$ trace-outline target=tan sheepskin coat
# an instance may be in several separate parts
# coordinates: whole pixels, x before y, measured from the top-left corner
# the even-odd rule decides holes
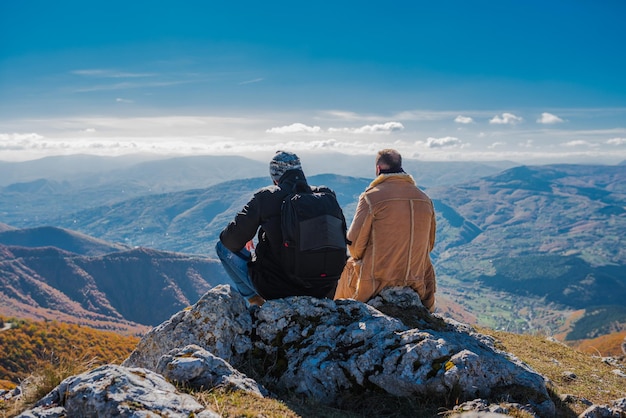
[[[412,177],[406,173],[380,174],[360,197],[354,219],[348,232],[350,258],[339,281],[334,299],[350,298],[365,302],[387,287],[394,286],[409,286],[417,291],[425,307],[432,312],[435,306],[436,279],[430,256],[435,243],[436,225],[434,208],[431,199],[417,187]]]

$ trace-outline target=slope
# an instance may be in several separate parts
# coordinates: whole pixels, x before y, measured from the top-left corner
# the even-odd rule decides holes
[[[445,188],[434,188],[429,191],[432,197],[455,209],[462,220],[476,226],[481,232],[472,241],[462,245],[441,249],[436,267],[442,280],[466,291],[462,296],[468,309],[477,313],[478,322],[496,328],[524,331],[534,330],[573,333],[569,338],[587,338],[626,329],[626,314],[619,308],[626,295],[626,249],[621,243],[626,227],[626,166],[611,166],[552,165],[546,166],[516,167],[476,181]],[[587,310],[573,327],[565,330],[567,316],[580,307]],[[490,307],[484,296],[495,291],[512,297],[499,295]],[[604,323],[594,312],[606,312]],[[511,315],[510,311],[519,311],[519,315]]]
[[[0,243],[9,246],[40,247],[55,247],[70,252],[82,255],[101,255],[114,252],[128,250],[128,246],[108,242],[74,231],[66,229],[48,226],[42,227],[19,229],[0,230]]]
[[[73,323],[88,324],[96,328],[125,330],[140,329],[159,323],[175,312],[193,303],[214,284],[229,282],[218,262],[213,260],[181,254],[162,252],[142,248],[93,257],[82,256],[51,247],[33,248],[0,246],[0,314],[22,318],[55,319]]]

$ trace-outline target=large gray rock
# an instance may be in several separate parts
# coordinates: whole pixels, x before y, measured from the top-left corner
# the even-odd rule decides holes
[[[612,402],[612,405],[593,405],[579,415],[579,418],[621,418],[626,417],[626,398],[622,398]]]
[[[408,289],[388,289],[372,302],[377,308],[352,300],[331,301],[304,297],[294,297],[266,302],[256,313],[255,328],[255,348],[274,358],[275,368],[272,372],[281,387],[327,403],[338,402],[344,393],[373,389],[386,391],[392,395],[405,396],[421,395],[427,397],[444,398],[452,393],[462,400],[494,396],[507,393],[510,399],[527,402],[542,410],[542,414],[554,414],[554,405],[550,399],[543,377],[509,354],[496,350],[488,337],[471,332],[468,327],[432,316],[422,306],[416,293]],[[411,326],[382,313],[386,307],[399,313],[404,310],[411,314],[405,319]]]
[[[38,402],[33,408],[22,413],[19,417],[49,417],[141,417],[158,416],[179,417],[218,418],[218,414],[203,407],[190,395],[179,393],[174,386],[166,381],[162,376],[145,369],[106,365],[85,373],[68,378]]]
[[[216,387],[221,387],[232,390],[239,390],[249,392],[262,397],[268,395],[268,391],[252,379],[235,369],[226,361],[195,345],[190,345],[180,349],[175,349],[160,358],[156,371],[170,381],[184,384],[193,388],[207,390]]]
[[[133,367],[144,367],[154,371],[161,356],[167,354],[170,350],[184,347],[188,345],[197,345],[232,364],[237,366],[243,357],[252,348],[250,337],[252,326],[252,321],[244,300],[238,292],[231,289],[230,285],[221,285],[210,290],[195,304],[189,308],[179,312],[166,321],[151,330],[143,337],[130,357],[123,362],[122,366]]]
[[[148,333],[123,365],[144,367],[167,374],[172,379],[214,384],[220,369],[230,362],[236,369],[255,362],[264,364],[256,373],[265,374],[261,381],[265,386],[300,394],[327,404],[341,404],[344,394],[355,394],[381,390],[397,396],[421,396],[433,399],[447,399],[452,396],[461,401],[479,398],[496,399],[504,395],[512,402],[530,406],[541,416],[553,416],[555,408],[548,394],[544,378],[513,356],[495,349],[492,338],[475,332],[468,326],[430,314],[421,304],[419,296],[410,289],[387,289],[367,304],[351,300],[336,301],[306,297],[294,297],[268,301],[261,308],[248,309],[240,295],[225,285],[211,290],[189,309],[181,312]],[[215,361],[214,356],[220,357],[224,362]],[[193,360],[184,360],[185,356],[192,356]]]

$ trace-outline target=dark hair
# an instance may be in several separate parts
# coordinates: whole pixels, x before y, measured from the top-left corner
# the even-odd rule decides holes
[[[378,152],[376,161],[376,165],[379,165],[382,169],[386,169],[396,171],[401,170],[402,166],[402,158],[399,152],[393,149],[383,149]]]

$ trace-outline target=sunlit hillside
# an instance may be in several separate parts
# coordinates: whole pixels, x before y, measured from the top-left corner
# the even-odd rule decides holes
[[[4,381],[5,387],[10,382],[17,384],[44,363],[57,364],[64,361],[83,362],[94,366],[109,363],[118,363],[124,360],[135,347],[139,340],[138,336],[126,336],[113,332],[96,330],[89,327],[52,321],[40,322],[12,318],[0,317],[0,322],[5,325],[0,333],[0,381]]]
[[[626,331],[617,332],[595,338],[568,342],[569,345],[583,352],[594,355],[603,356],[624,356],[626,353],[624,353],[623,344],[626,344]]]

